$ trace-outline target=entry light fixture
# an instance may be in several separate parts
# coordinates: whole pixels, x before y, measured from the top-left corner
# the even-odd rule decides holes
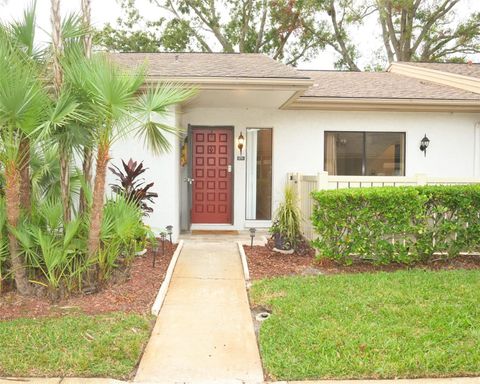
[[[426,151],[430,143],[430,142],[429,138],[425,134],[423,139],[421,140],[420,147],[419,147],[422,152],[424,152],[424,156],[426,156]]]
[[[237,146],[240,152],[240,155],[242,155],[242,153],[244,146],[245,140],[242,132],[241,132],[238,138],[238,142]]]

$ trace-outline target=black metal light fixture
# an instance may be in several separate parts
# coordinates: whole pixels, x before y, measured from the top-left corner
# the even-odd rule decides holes
[[[253,245],[254,238],[256,234],[256,228],[250,228],[249,231],[250,236],[251,240],[251,247],[252,249]]]
[[[238,142],[237,146],[240,152],[240,155],[242,155],[243,147],[244,149],[245,140],[242,132],[241,132],[238,138]]]
[[[426,156],[426,151],[430,143],[430,142],[429,138],[425,134],[423,139],[421,140],[420,147],[419,147],[422,152],[424,152],[424,156]]]
[[[156,257],[159,249],[158,244],[156,241],[155,244],[152,249],[153,255],[153,263],[152,267],[155,268],[156,262]]]
[[[166,234],[165,232],[161,232],[160,235],[162,243],[162,256],[166,255],[165,254],[165,246]]]
[[[170,243],[171,245],[172,243],[172,239],[173,227],[172,225],[168,225],[167,227],[166,225],[166,230],[169,237]]]

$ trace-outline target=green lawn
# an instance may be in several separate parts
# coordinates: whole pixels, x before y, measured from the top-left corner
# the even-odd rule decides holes
[[[93,316],[77,315],[69,317],[34,319],[22,319],[0,322],[0,376],[105,376],[117,378],[128,378],[137,365],[144,346],[150,334],[151,322],[149,317],[133,314],[113,313],[105,315]]]
[[[264,322],[260,330],[260,345],[264,366],[272,378],[280,380],[326,378],[378,378],[480,375],[480,271],[445,271],[437,272],[413,270],[390,273],[278,278],[256,282],[252,287],[251,296],[253,305],[263,305],[272,309],[273,315]]]

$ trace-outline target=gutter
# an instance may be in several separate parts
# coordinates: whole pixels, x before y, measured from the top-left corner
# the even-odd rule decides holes
[[[448,100],[426,99],[400,99],[362,98],[345,98],[337,97],[333,98],[321,97],[307,97],[303,96],[292,102],[284,104],[280,109],[291,110],[318,110],[341,111],[373,111],[434,112],[451,112],[480,113],[480,100]]]

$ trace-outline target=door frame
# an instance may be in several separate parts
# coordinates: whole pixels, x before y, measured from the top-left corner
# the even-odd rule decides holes
[[[222,129],[231,131],[232,142],[231,166],[232,166],[231,187],[230,205],[231,209],[231,223],[193,223],[196,225],[219,226],[225,225],[230,226],[234,225],[235,219],[235,208],[234,204],[235,200],[235,141],[236,143],[235,134],[235,127],[232,125],[194,125],[188,124],[188,151],[190,155],[188,158],[188,177],[192,179],[193,173],[193,134],[195,130],[202,129]],[[188,226],[190,230],[192,225],[193,189],[193,185],[188,183]]]

